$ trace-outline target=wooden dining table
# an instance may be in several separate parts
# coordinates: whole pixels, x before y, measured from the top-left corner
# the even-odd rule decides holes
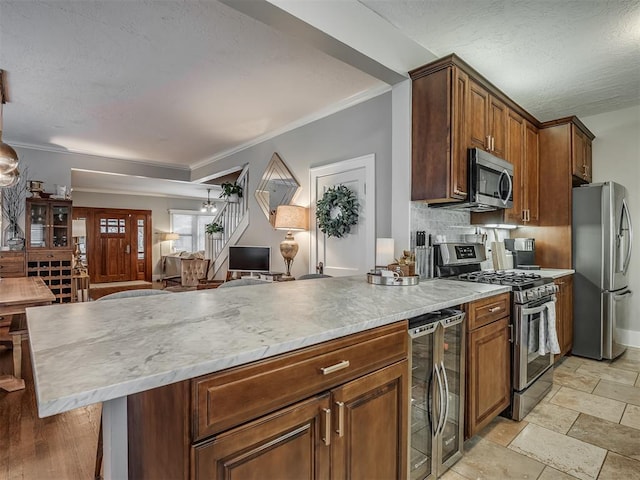
[[[27,338],[27,330],[25,314],[26,308],[35,306],[48,305],[55,301],[55,296],[40,277],[0,278],[0,341],[9,344],[13,350],[12,354],[13,360],[13,374],[0,375],[0,389],[10,392],[26,388],[21,374],[22,354],[22,341]]]

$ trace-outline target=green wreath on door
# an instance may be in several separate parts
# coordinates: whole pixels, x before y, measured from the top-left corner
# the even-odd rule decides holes
[[[358,215],[359,203],[357,197],[353,191],[343,185],[338,185],[327,189],[321,199],[316,202],[316,217],[319,229],[328,236],[340,238],[350,233],[351,227],[358,223]]]

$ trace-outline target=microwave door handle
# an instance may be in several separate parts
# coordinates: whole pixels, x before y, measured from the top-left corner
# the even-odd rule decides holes
[[[622,204],[622,209],[624,213],[627,220],[629,234],[629,238],[627,251],[624,264],[623,270],[623,274],[626,275],[630,262],[632,250],[633,240],[633,232],[632,223],[628,206],[625,199],[623,199]]]
[[[501,185],[504,178],[506,177],[509,185],[509,188],[506,197],[504,198],[501,197],[500,199],[505,206],[511,197],[513,189],[513,183],[511,177],[509,173],[505,168],[500,175],[498,183],[499,187]]]

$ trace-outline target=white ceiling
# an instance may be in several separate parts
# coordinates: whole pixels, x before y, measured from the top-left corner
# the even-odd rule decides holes
[[[405,77],[408,70],[454,51],[542,121],[576,114],[584,116],[640,104],[640,0],[588,0],[560,1],[538,0],[411,0],[258,0],[152,1],[0,0],[0,67],[8,72],[9,102],[4,108],[4,141],[13,145],[66,150],[119,158],[192,167],[214,160],[235,149],[378,93]]]

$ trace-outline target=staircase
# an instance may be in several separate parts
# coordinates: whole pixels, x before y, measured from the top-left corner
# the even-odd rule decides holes
[[[239,203],[234,203],[226,202],[216,215],[213,221],[221,224],[224,230],[221,239],[212,239],[210,235],[207,236],[206,249],[207,257],[211,259],[209,271],[207,275],[208,279],[213,279],[228,257],[228,247],[237,243],[237,242],[249,225],[248,204],[248,165],[246,165],[235,182],[242,187],[243,193],[243,197],[239,199]]]

